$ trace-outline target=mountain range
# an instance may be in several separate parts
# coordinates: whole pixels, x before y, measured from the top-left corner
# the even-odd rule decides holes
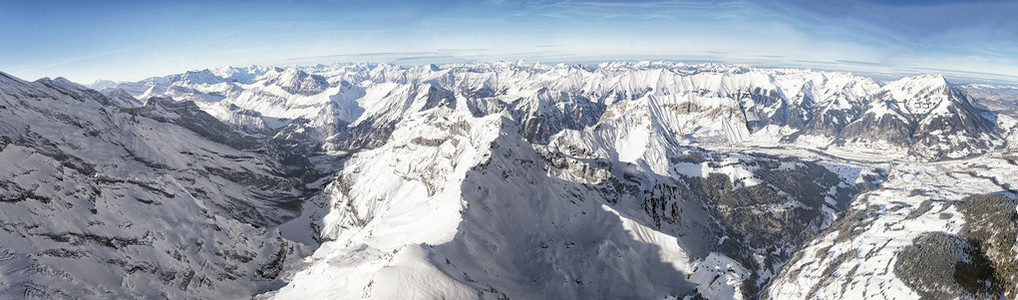
[[[925,75],[884,82],[845,73],[655,62],[555,65],[497,62],[491,63],[411,66],[344,64],[284,68],[252,66],[195,71],[125,83],[103,82],[99,91],[59,78],[28,82],[0,73],[0,241],[0,296],[48,298],[525,298],[654,298],[715,299],[1016,297],[1018,290],[1017,194],[1018,152],[1014,107],[1008,105],[1004,87],[950,84],[942,75]]]

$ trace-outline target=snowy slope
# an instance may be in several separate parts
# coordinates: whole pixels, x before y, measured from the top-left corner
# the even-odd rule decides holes
[[[27,82],[0,73],[0,198],[0,275],[0,294],[5,298],[176,298],[245,297],[275,285],[273,281],[285,262],[300,256],[305,248],[282,238],[278,231],[264,228],[294,217],[291,207],[301,191],[300,182],[283,177],[279,164],[265,154],[241,151],[174,124],[178,121],[195,124],[185,113],[205,114],[198,109],[170,111],[152,101],[141,111],[120,110],[116,101],[62,79]]]
[[[689,296],[699,294],[714,298],[754,297],[796,246],[829,223],[836,212],[846,206],[852,192],[851,183],[818,165],[795,161],[781,162],[764,157],[719,155],[686,149],[687,162],[670,153],[663,170],[674,169],[676,173],[656,174],[645,168],[650,155],[634,155],[634,164],[611,159],[614,143],[588,153],[582,160],[546,147],[532,147],[521,135],[526,128],[501,114],[475,118],[467,110],[439,107],[416,114],[400,124],[385,145],[353,155],[329,189],[331,211],[322,219],[322,245],[293,276],[289,285],[270,295],[283,300],[311,296],[333,298],[509,297],[586,299],[591,298]],[[738,225],[747,218],[782,225],[763,231]],[[552,147],[582,152],[567,136],[553,136]],[[663,154],[666,146],[652,142],[649,151]],[[784,182],[775,178],[804,176],[802,182]],[[741,212],[745,204],[756,208]],[[714,280],[723,275],[727,281]]]
[[[628,101],[613,102],[595,122],[582,131],[566,129],[548,136],[548,146],[540,146],[542,133],[556,129],[532,123],[556,119],[568,103],[600,103],[586,99],[571,100],[567,94],[545,99],[547,87],[530,92],[506,90],[506,95],[532,95],[537,98],[507,96],[487,112],[479,112],[474,98],[441,96],[450,83],[428,79],[427,98],[386,86],[386,94],[369,91],[363,102],[366,115],[384,116],[374,120],[400,120],[382,145],[353,154],[328,189],[328,211],[320,225],[322,245],[293,275],[289,285],[269,296],[286,299],[310,295],[341,298],[440,297],[539,297],[553,295],[560,298],[649,297],[705,295],[714,298],[755,297],[800,243],[831,223],[851,198],[855,178],[843,178],[815,164],[762,157],[713,153],[681,146],[674,133],[685,114],[661,107],[660,102],[679,102],[670,98],[657,99],[650,91]],[[747,219],[774,224],[767,230],[745,226]],[[550,79],[544,84],[561,85],[572,84]]]
[[[986,194],[999,194],[1018,199],[1018,195],[1009,187],[1018,186],[1018,166],[999,157],[988,156],[973,159],[933,164],[892,164],[886,171],[890,178],[877,190],[860,195],[844,218],[806,246],[793,258],[767,291],[767,297],[775,299],[916,299],[921,297],[952,298],[956,297],[997,298],[986,294],[980,295],[965,294],[967,290],[948,286],[956,281],[953,273],[957,272],[953,260],[947,270],[937,269],[936,260],[926,260],[902,263],[907,257],[899,255],[921,237],[930,233],[944,233],[952,235],[963,235],[966,225],[972,218],[994,222],[997,228],[1018,227],[1015,218],[1018,200],[994,211],[1013,214],[1000,220],[995,220],[985,216],[967,216],[964,208],[967,200],[969,205],[977,204],[968,196]],[[993,259],[994,269],[1010,274],[1010,284],[1015,284],[1013,266],[1016,255],[1013,228],[1008,241],[1004,241],[1002,247],[1012,250]],[[937,289],[936,283],[909,284],[910,277],[921,274],[933,275],[947,292],[941,296],[920,293],[926,289]],[[927,267],[918,274],[908,274],[904,265],[912,264]],[[1018,285],[1011,286],[1009,294],[997,294],[1002,299],[1014,298]],[[995,288],[1008,288],[1006,282],[999,282]],[[992,243],[984,242],[983,249],[992,249]]]

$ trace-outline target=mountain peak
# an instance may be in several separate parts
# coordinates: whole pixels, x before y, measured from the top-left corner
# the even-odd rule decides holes
[[[939,74],[928,74],[924,75],[906,77],[889,83],[884,87],[889,90],[899,89],[902,90],[928,90],[938,88],[947,87],[949,83],[943,75]]]
[[[311,74],[303,70],[296,68],[289,68],[279,72],[269,72],[262,76],[265,85],[277,85],[290,94],[309,95],[317,94],[322,92],[329,87],[329,83],[325,77],[318,75]]]
[[[193,71],[188,71],[183,74],[181,79],[184,80],[196,83],[205,84],[213,84],[222,82],[226,79],[217,75],[207,68],[203,70]]]
[[[950,101],[952,98],[952,92],[947,81],[943,75],[921,75],[919,76],[909,77],[898,80],[885,85],[882,89],[885,95],[883,100],[893,101],[897,103],[909,114],[913,116],[925,115],[945,101]]]
[[[0,83],[3,83],[4,85],[12,83],[18,83],[22,84],[26,82],[25,81],[4,72],[0,72]]]
[[[59,77],[52,79],[48,77],[44,77],[37,80],[36,82],[48,85],[52,85],[76,89],[83,89],[84,87],[67,79],[63,77]]]

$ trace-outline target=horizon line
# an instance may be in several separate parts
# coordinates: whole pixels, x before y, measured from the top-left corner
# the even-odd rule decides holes
[[[729,60],[661,58],[637,58],[599,59],[576,57],[564,60],[531,58],[478,60],[440,61],[429,62],[416,59],[433,58],[426,55],[414,57],[404,57],[389,60],[341,61],[309,63],[259,63],[189,68],[184,71],[150,75],[134,80],[115,80],[100,78],[90,82],[71,81],[86,86],[102,82],[126,83],[207,70],[212,71],[217,69],[258,67],[295,68],[312,68],[318,66],[363,65],[386,65],[409,68],[433,65],[440,66],[505,63],[521,63],[543,65],[577,65],[592,66],[615,63],[663,63],[684,64],[692,66],[709,65],[717,65],[758,69],[790,69],[823,72],[841,73],[870,78],[879,81],[888,81],[922,75],[943,75],[952,84],[991,84],[1018,87],[1018,76],[998,73],[969,71],[937,68],[917,68],[882,71],[845,68],[837,68],[837,66],[873,67],[881,64],[870,62],[844,61],[809,61],[799,60],[794,63],[740,62]],[[334,57],[350,57],[376,55],[380,53],[348,54],[317,56],[313,58]],[[297,61],[311,57],[286,59],[282,61]],[[51,77],[44,76],[31,81],[47,78],[66,78],[62,76]],[[389,54],[406,54],[404,53],[385,53]],[[827,66],[825,67],[815,66],[818,64]],[[981,77],[989,76],[998,78]]]

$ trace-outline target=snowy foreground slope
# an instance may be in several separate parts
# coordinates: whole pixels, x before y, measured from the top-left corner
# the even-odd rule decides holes
[[[297,215],[302,188],[300,180],[289,177],[260,141],[230,135],[228,128],[192,104],[154,99],[143,106],[132,98],[120,98],[120,102],[62,79],[25,82],[0,73],[0,294],[4,298],[80,298],[245,297],[257,291],[271,288],[283,265],[305,253],[305,247],[282,238],[278,230],[270,228]],[[208,128],[203,134],[185,128],[200,124]]]
[[[591,299],[604,298],[886,298],[1015,296],[1015,181],[1018,138],[1012,113],[977,110],[974,99],[939,76],[919,76],[886,83],[840,73],[661,63],[619,63],[588,66],[489,63],[439,66],[338,65],[292,68],[248,67],[198,71],[128,83],[97,93],[61,79],[26,82],[4,75],[1,84],[0,152],[3,229],[0,233],[0,294],[17,297],[66,298],[152,297],[187,298],[535,298]],[[935,256],[921,250],[935,248],[952,255]],[[935,272],[913,266],[943,266]],[[933,279],[915,274],[945,274]]]

